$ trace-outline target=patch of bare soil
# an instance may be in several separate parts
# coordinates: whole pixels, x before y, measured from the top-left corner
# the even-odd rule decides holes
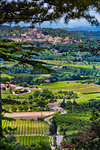
[[[38,120],[39,117],[44,117],[52,114],[55,112],[43,111],[41,112],[19,112],[9,113],[5,113],[5,115],[3,116],[12,118],[16,119],[20,119],[31,120]]]

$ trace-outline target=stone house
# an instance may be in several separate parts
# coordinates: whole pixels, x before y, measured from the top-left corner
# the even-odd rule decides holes
[[[56,102],[52,103],[48,103],[48,108],[51,109],[55,107],[60,107],[60,103],[59,102]]]

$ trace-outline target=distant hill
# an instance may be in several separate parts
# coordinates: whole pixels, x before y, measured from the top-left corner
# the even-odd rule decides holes
[[[70,31],[100,31],[100,26],[95,27],[93,26],[89,27],[85,27],[79,26],[81,27],[70,27],[62,28],[62,29]]]
[[[73,33],[80,36],[81,37],[85,37],[89,38],[98,39],[100,40],[100,31],[72,31]]]
[[[43,61],[49,63],[51,68],[55,69],[57,73],[52,75],[47,79],[51,82],[53,82],[63,80],[73,80],[71,79],[77,80],[82,79],[86,79],[92,76],[95,76],[100,75],[100,69],[99,71],[100,61],[100,57],[94,56],[88,52],[84,52],[79,49],[79,45],[83,45],[85,47],[93,46],[96,47],[98,43],[97,39],[90,38],[92,37],[90,36],[95,37],[93,36],[99,37],[99,32],[95,32],[77,31],[78,32],[73,31],[69,31],[61,29],[43,28],[39,28],[19,27],[18,26],[12,27],[4,26],[0,28],[0,36],[3,38],[9,38],[15,40],[16,42],[21,41],[27,41],[35,43],[37,47],[44,46],[49,48],[42,52],[41,52],[39,56],[34,56],[34,59],[42,60]],[[21,68],[17,65],[12,65],[14,66],[10,66],[10,70],[11,74],[17,74],[22,73],[29,74],[32,68],[31,67],[27,68],[28,67],[22,66]],[[40,80],[34,79],[34,84],[37,84],[44,83],[44,80],[41,80],[41,77]],[[39,74],[42,72],[36,72]],[[1,63],[4,65],[4,62]]]
[[[37,28],[21,27],[17,26],[13,27],[7,26],[4,26],[0,27],[0,36],[3,38],[8,38],[12,39],[17,42],[19,41],[23,41],[26,42],[26,41],[30,42],[34,42],[38,47],[41,46],[45,46],[50,48],[50,49],[43,52],[37,57],[34,58],[38,59],[47,60],[68,61],[68,63],[72,61],[73,62],[83,62],[85,61],[89,63],[90,62],[100,62],[100,59],[98,58],[93,57],[85,52],[84,53],[79,49],[78,45],[84,45],[85,47],[89,47],[89,45],[93,46],[97,46],[98,41],[96,39],[92,39],[93,36],[98,37],[100,36],[99,32],[95,32],[77,31],[78,32],[72,31],[74,32],[61,29],[43,28]]]

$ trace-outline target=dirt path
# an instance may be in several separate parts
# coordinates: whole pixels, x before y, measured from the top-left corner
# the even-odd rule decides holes
[[[13,90],[12,93],[12,94],[17,95],[22,95],[27,94],[31,92],[31,90],[28,90],[28,92],[16,94]]]

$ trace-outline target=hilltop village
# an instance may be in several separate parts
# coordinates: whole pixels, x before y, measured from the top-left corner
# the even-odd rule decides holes
[[[81,40],[74,40],[72,41],[69,36],[64,38],[64,39],[58,36],[59,37],[53,37],[48,34],[46,36],[44,31],[44,33],[43,33],[41,28],[32,28],[34,29],[29,29],[29,31],[25,33],[21,34],[13,34],[12,37],[14,38],[10,38],[16,42],[22,41],[27,42],[25,41],[32,42],[48,42],[54,44],[54,45],[58,43],[66,44],[69,43],[67,44],[72,44],[74,42],[75,43],[79,43],[84,42],[80,39]],[[10,35],[8,32],[7,36],[10,36],[11,32]],[[19,39],[18,37],[19,35]]]

